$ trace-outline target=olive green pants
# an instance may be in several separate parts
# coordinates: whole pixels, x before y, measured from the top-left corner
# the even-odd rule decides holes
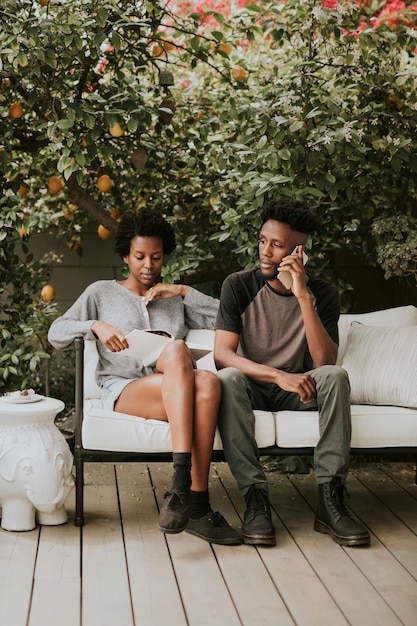
[[[337,366],[328,365],[309,371],[316,384],[317,395],[315,400],[305,404],[301,403],[297,393],[284,391],[274,384],[254,381],[235,368],[226,368],[217,372],[222,386],[222,396],[219,413],[218,425],[222,440],[226,459],[242,493],[246,493],[251,485],[256,485],[264,490],[268,489],[267,478],[260,464],[259,453],[255,438],[255,418],[252,410],[259,409],[272,411],[285,410],[319,410],[319,438],[314,453],[314,467],[317,484],[328,482],[336,475],[345,480],[348,471],[351,433],[350,388],[348,377],[345,370]]]

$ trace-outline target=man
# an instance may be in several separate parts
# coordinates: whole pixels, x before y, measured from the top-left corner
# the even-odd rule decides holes
[[[335,365],[338,347],[339,294],[334,286],[306,273],[303,262],[308,236],[316,230],[318,221],[314,213],[304,204],[283,198],[269,201],[262,208],[259,242],[259,268],[234,273],[223,282],[216,328],[214,356],[222,386],[222,397],[219,418],[219,428],[227,461],[247,504],[241,533],[244,543],[255,545],[276,545],[275,530],[271,518],[267,479],[261,467],[255,438],[253,409],[276,410],[318,410],[320,437],[315,449],[314,466],[319,496],[314,528],[319,532],[328,534],[340,545],[353,546],[370,544],[369,532],[350,516],[344,504],[344,484],[348,471],[351,433],[350,388],[346,371]]]

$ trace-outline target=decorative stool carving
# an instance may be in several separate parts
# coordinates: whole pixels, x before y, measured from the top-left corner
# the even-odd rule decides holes
[[[62,401],[52,398],[45,398],[25,403],[13,403],[6,397],[1,397],[0,402],[0,485],[1,527],[6,530],[15,531],[22,531],[34,529],[37,523],[47,525],[57,525],[67,522],[65,502],[73,485],[72,469],[73,458],[65,438],[54,423],[55,416],[66,406]]]

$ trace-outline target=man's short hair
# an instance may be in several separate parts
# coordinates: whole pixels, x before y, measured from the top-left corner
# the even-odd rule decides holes
[[[316,231],[319,225],[319,220],[315,212],[306,204],[300,201],[296,201],[285,197],[272,199],[265,202],[261,212],[261,221],[262,225],[267,221],[271,219],[287,224],[293,230],[301,233],[310,234]]]

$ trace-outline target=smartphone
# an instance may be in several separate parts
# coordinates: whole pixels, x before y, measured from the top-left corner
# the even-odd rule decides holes
[[[277,277],[280,281],[286,288],[286,289],[290,289],[293,281],[291,273],[288,271],[282,271],[278,272]],[[307,254],[303,251],[303,262],[304,266],[307,262],[308,258]],[[291,255],[298,255],[298,246],[296,246],[292,252]]]

